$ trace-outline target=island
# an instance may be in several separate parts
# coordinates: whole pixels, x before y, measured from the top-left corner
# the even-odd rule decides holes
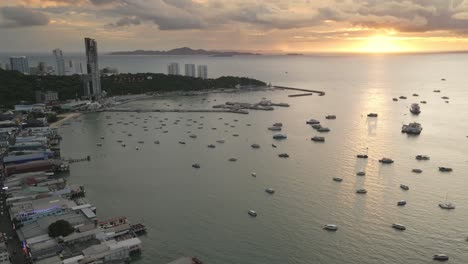
[[[201,55],[221,57],[229,57],[239,55],[262,55],[258,53],[243,52],[231,51],[219,51],[199,49],[192,49],[188,47],[182,47],[180,48],[172,49],[167,51],[149,50],[145,50],[123,51],[118,51],[109,53],[108,55]]]

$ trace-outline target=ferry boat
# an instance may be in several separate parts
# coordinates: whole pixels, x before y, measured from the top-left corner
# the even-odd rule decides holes
[[[421,124],[414,122],[407,125],[403,125],[402,128],[401,132],[404,133],[418,135],[421,133],[422,129]]]
[[[415,103],[413,103],[410,108],[410,112],[413,114],[417,115],[420,114],[421,111],[420,108],[419,104]]]

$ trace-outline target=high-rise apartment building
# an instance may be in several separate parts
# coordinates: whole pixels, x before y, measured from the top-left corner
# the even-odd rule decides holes
[[[198,65],[197,67],[198,73],[197,77],[199,78],[206,79],[207,79],[208,73],[207,66],[205,65]]]
[[[168,75],[178,75],[180,74],[179,69],[179,64],[174,62],[168,65]]]
[[[24,74],[30,74],[30,70],[27,58],[24,56],[21,56],[17,57],[10,57],[10,68],[11,70],[15,70]]]
[[[87,63],[87,74],[91,77],[86,79],[89,80],[87,85],[85,85],[85,89],[89,89],[83,93],[91,97],[98,98],[101,96],[101,84],[99,68],[98,63],[98,49],[96,40],[89,38],[85,38],[85,44]]]
[[[55,58],[56,64],[56,75],[60,76],[64,76],[65,74],[65,64],[63,56],[62,50],[58,49],[54,49],[53,52]]]
[[[185,64],[185,76],[194,77],[196,77],[195,66],[195,64]]]

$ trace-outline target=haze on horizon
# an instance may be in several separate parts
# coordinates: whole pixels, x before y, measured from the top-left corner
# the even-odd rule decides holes
[[[228,50],[300,52],[417,52],[468,50],[468,0],[300,0],[294,1],[280,0],[68,0],[2,0],[0,4],[0,52],[49,52],[56,47],[68,52],[83,51],[83,37],[91,37],[99,40],[100,52],[137,49],[164,50],[185,46],[208,49]]]

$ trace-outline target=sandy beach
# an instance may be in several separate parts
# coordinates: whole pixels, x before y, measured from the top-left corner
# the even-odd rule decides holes
[[[52,128],[56,128],[60,127],[63,123],[73,118],[77,117],[81,115],[81,113],[65,113],[57,116],[60,119],[56,122],[51,124],[50,127]]]

